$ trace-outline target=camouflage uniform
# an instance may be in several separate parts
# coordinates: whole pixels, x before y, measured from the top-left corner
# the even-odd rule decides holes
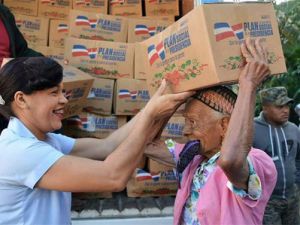
[[[254,136],[253,147],[263,150],[272,158],[277,170],[278,174],[277,182],[271,197],[266,207],[263,222],[266,225],[279,225],[283,224],[292,225],[296,225],[300,224],[299,217],[299,195],[296,183],[300,183],[300,132],[296,125],[290,122],[286,122],[280,126],[275,127],[266,121],[263,113],[258,117],[254,119]],[[287,96],[287,90],[283,87],[274,87],[272,88],[265,89],[260,92],[261,101],[263,105],[283,106],[293,101],[294,100]]]

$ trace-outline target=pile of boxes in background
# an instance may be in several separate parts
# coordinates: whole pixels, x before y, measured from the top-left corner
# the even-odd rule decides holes
[[[124,124],[143,108],[163,79],[167,79],[171,92],[181,92],[226,83],[237,82],[240,69],[244,64],[239,45],[247,38],[261,38],[261,42],[268,50],[268,61],[272,75],[286,72],[286,68],[274,9],[272,3],[206,4],[196,8],[174,23],[174,18],[180,16],[179,0],[41,0],[5,0],[4,2],[14,13],[17,25],[32,48],[48,56],[59,60],[64,67],[64,83],[69,102],[63,127],[65,134],[75,137],[89,137],[104,138]],[[152,160],[144,159],[134,173],[127,187],[128,196],[145,196],[172,195],[176,193],[177,183],[172,168],[166,167]],[[169,121],[162,133],[162,139],[172,138],[180,142],[184,142],[183,133],[184,120],[181,108]],[[194,7],[193,1],[183,0],[181,8],[184,14]]]
[[[104,138],[123,125],[142,109],[150,98],[144,75],[135,76],[135,70],[139,65],[135,65],[135,53],[137,43],[155,35],[174,22],[175,16],[179,16],[179,0],[158,1],[154,0],[19,0],[4,0],[4,4],[13,12],[18,27],[28,43],[29,47],[49,57],[56,59],[64,68],[64,87],[69,100],[68,106],[65,111],[66,118],[63,122],[63,133],[77,138],[86,137]],[[177,184],[172,169],[164,166],[149,159],[144,158],[133,175],[131,180],[128,184],[128,190],[136,189],[127,194],[131,196],[149,196],[172,195],[176,194]],[[171,119],[163,131],[163,139],[170,138],[181,140],[184,120],[179,111]],[[89,196],[98,197],[111,197],[111,193],[101,193]],[[141,171],[149,175],[147,179],[141,179]],[[141,182],[137,186],[136,182]]]

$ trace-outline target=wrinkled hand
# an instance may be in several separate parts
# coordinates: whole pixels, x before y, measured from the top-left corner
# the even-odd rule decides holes
[[[194,92],[193,91],[174,94],[164,94],[165,91],[167,87],[167,84],[165,80],[163,80],[161,85],[159,88],[149,101],[145,107],[144,110],[145,113],[155,120],[160,120],[167,117],[170,117],[182,103],[186,101],[186,99],[194,94]]]
[[[269,67],[267,61],[267,52],[262,46],[259,39],[256,39],[255,42],[251,41],[250,39],[246,39],[245,44],[244,42],[241,46],[241,50],[244,57],[245,57],[246,63],[245,67],[241,71],[239,79],[239,83],[241,87],[245,87],[251,85],[251,87],[256,88],[266,79],[267,79],[270,73]]]

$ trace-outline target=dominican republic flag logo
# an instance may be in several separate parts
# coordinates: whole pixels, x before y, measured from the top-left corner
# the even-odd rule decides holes
[[[87,48],[83,45],[80,45],[76,44],[78,45],[73,45],[72,51],[72,55],[73,57],[84,56],[89,56],[91,60],[92,59],[95,59],[97,56],[98,49],[96,48]]]
[[[60,32],[68,32],[68,25],[66,24],[59,24],[57,28],[57,31]]]
[[[89,122],[87,117],[84,117],[74,116],[72,117],[71,117],[67,119],[67,123],[68,125],[81,127],[85,129],[88,128]]]
[[[41,3],[44,4],[49,4],[54,5],[56,1],[54,0],[41,0]]]
[[[135,26],[135,34],[138,35],[148,35],[152,36],[155,35],[156,31],[156,27],[148,27],[145,25],[139,24]]]
[[[21,20],[16,20],[15,23],[16,21],[16,25],[19,29],[22,25],[23,21]]]
[[[72,54],[73,57],[84,56],[89,56],[88,49],[83,45],[73,45]]]
[[[75,3],[77,5],[90,5],[91,4],[91,0],[76,0]]]
[[[242,23],[236,24],[232,26],[231,27],[228,23],[220,22],[214,24],[214,32],[216,39],[216,41],[220,41],[231,37],[236,37],[240,40],[242,40],[244,38],[243,27]]]
[[[95,59],[96,58],[98,49],[96,48],[89,48],[88,50],[88,54],[91,59]]]
[[[97,23],[97,19],[89,19],[88,17],[79,15],[79,16],[76,17],[75,24],[78,26],[90,26],[92,28],[96,28]]]
[[[110,5],[111,5],[114,6],[112,5],[124,4],[124,0],[110,0]]]
[[[145,171],[141,169],[137,169],[136,177],[137,181],[142,181],[149,180],[158,181],[160,177],[160,173],[150,173]]]
[[[153,45],[152,45],[148,47],[148,58],[151,66],[157,59],[161,58],[160,59],[163,61],[165,58],[165,51],[164,47],[163,42],[160,42],[157,46]]]
[[[136,99],[138,92],[136,91],[130,91],[127,89],[120,89],[118,95],[120,99],[130,98],[134,100],[135,99]]]
[[[148,0],[149,3],[157,3],[157,0]]]

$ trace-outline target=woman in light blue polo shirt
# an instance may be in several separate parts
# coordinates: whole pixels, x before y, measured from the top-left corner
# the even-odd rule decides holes
[[[36,58],[17,58],[7,63],[0,71],[0,117],[9,119],[8,127],[1,132],[0,139],[0,224],[61,224],[70,224],[71,192],[89,192],[118,191],[124,188],[127,181],[143,155],[143,149],[157,134],[166,120],[170,117],[178,106],[193,93],[170,94],[163,94],[167,84],[164,82],[142,111],[129,122],[106,139],[94,139],[90,138],[74,139],[58,134],[50,133],[61,128],[64,108],[68,101],[63,94],[62,76],[62,68],[56,61],[42,57]]]

